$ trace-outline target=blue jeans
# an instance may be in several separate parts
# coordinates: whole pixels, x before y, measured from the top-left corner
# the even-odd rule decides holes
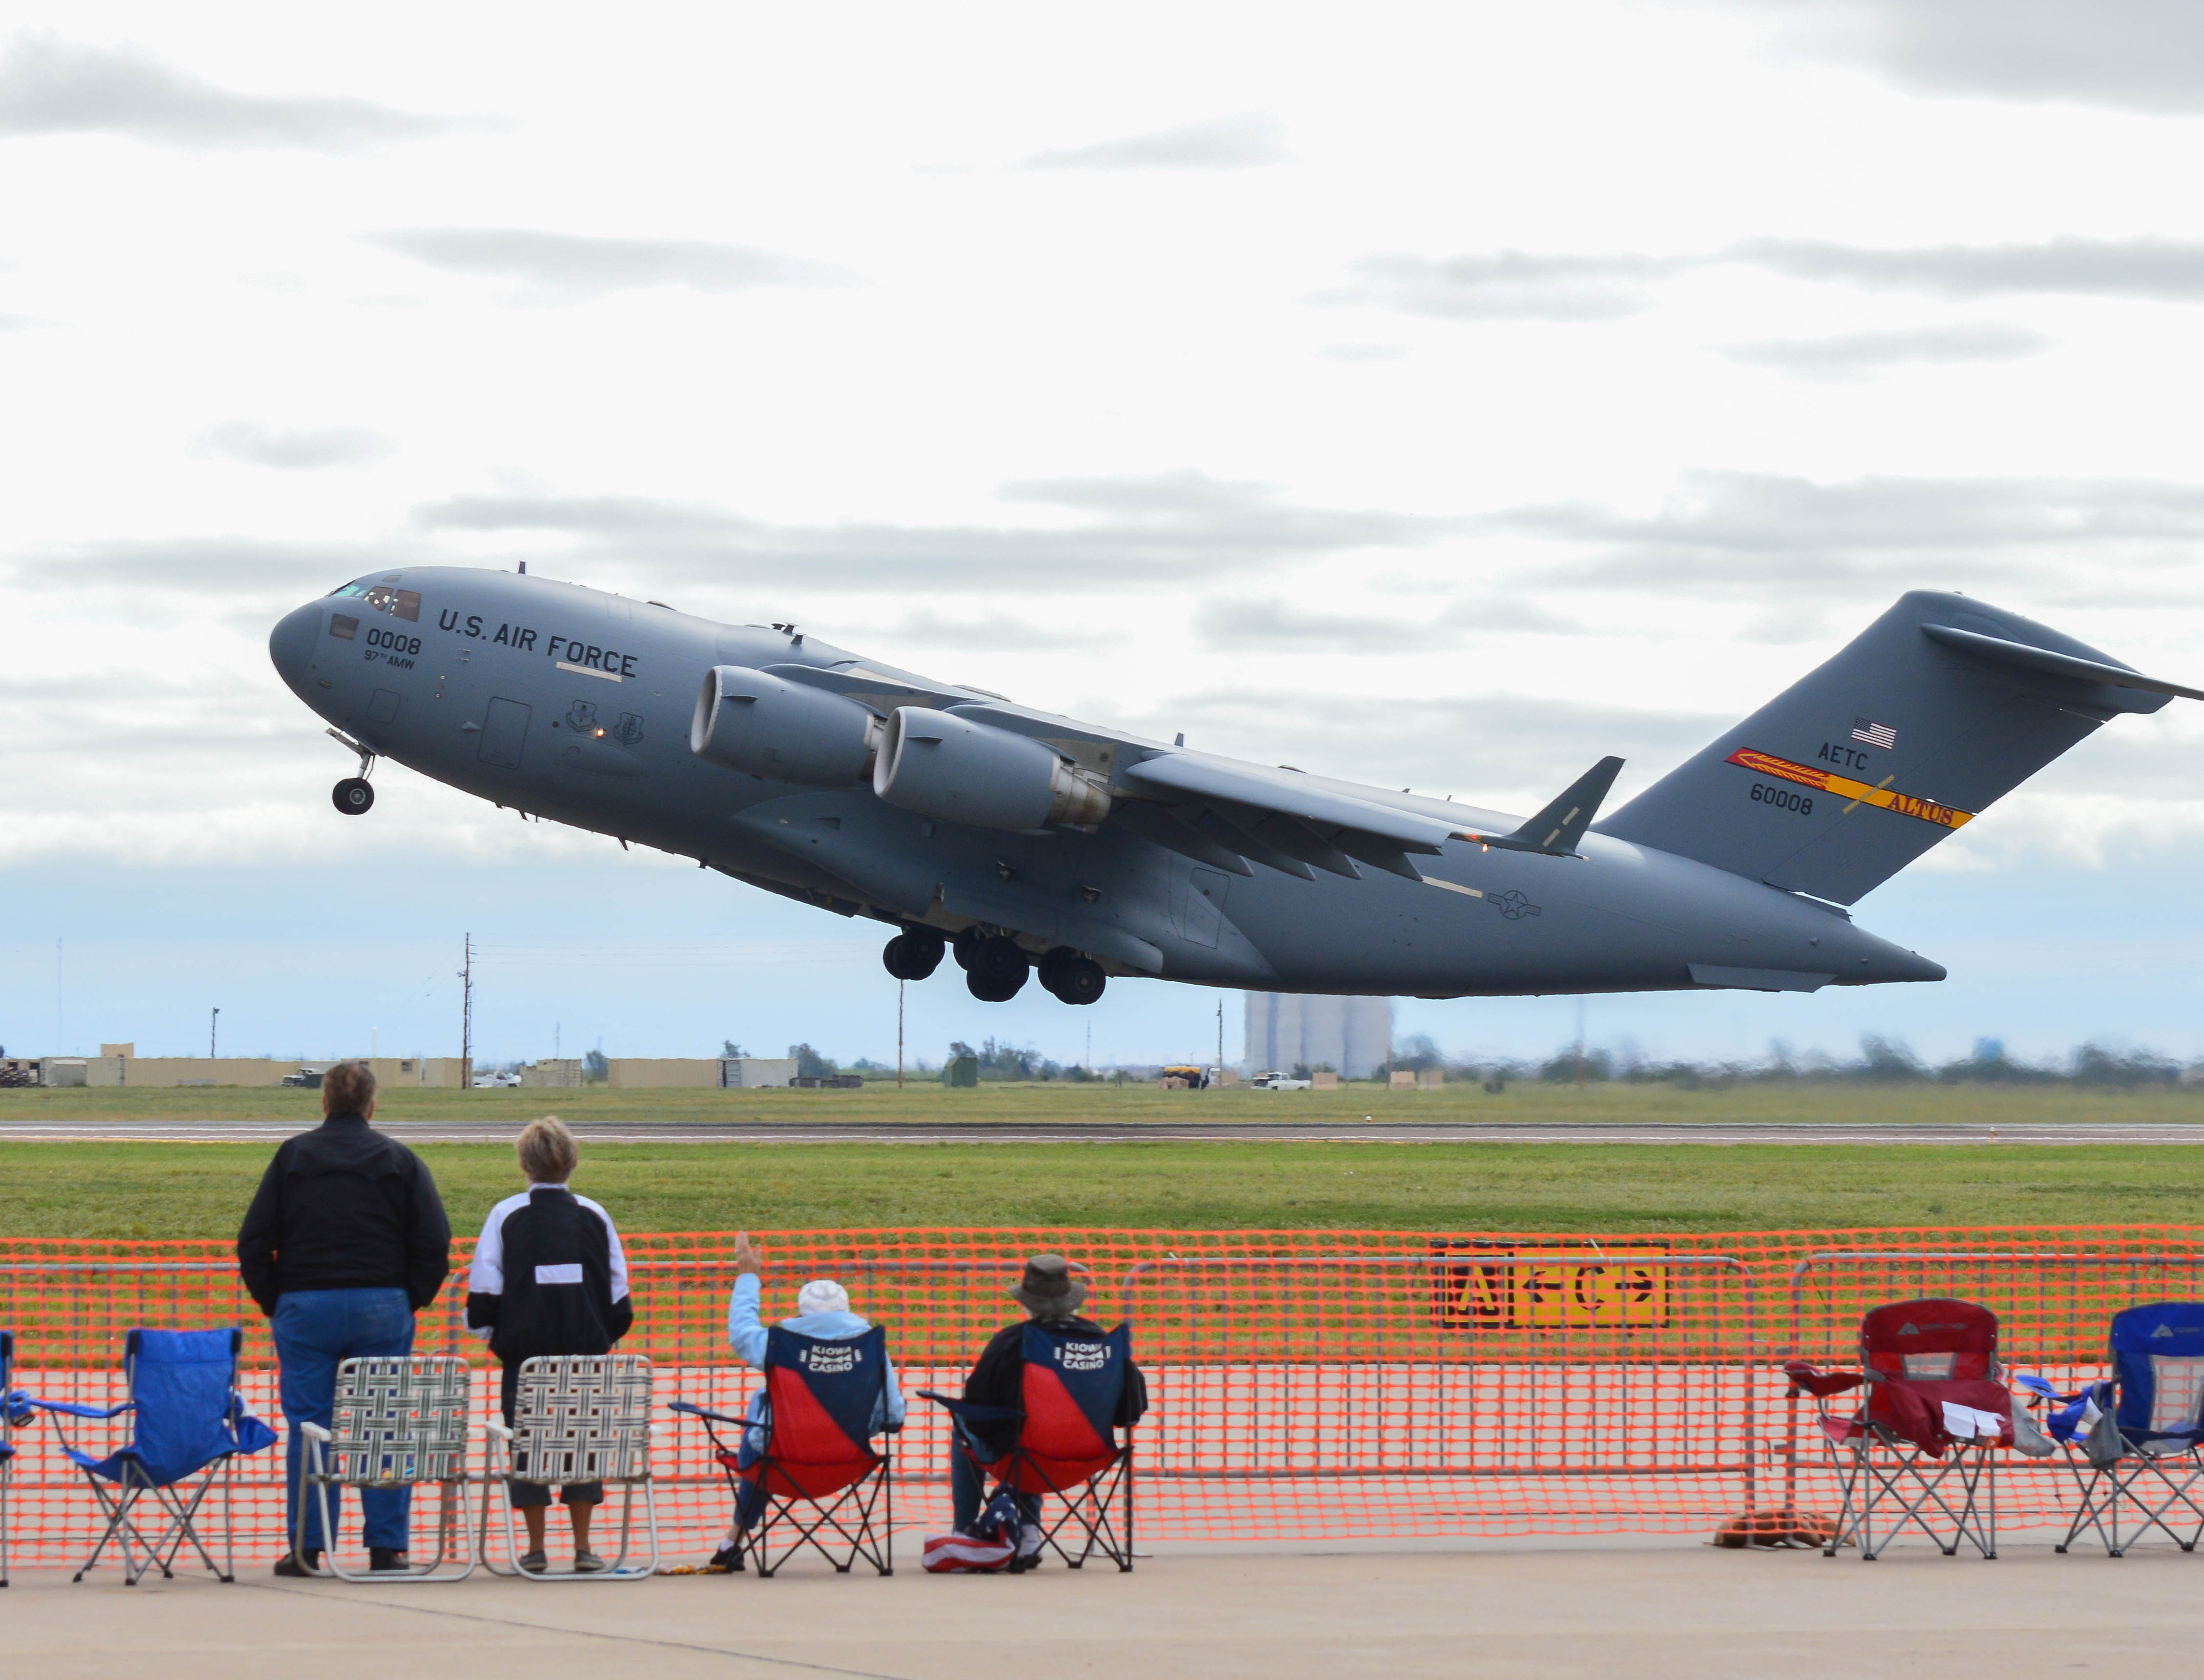
[[[287,1535],[296,1533],[305,1458],[299,1424],[311,1422],[326,1428],[331,1423],[337,1364],[347,1358],[408,1355],[413,1346],[416,1322],[405,1292],[395,1288],[352,1288],[285,1293],[280,1298],[271,1326],[280,1364],[280,1394],[287,1427]],[[365,1544],[395,1550],[407,1549],[411,1490],[362,1490]],[[303,1548],[310,1553],[326,1549],[317,1499],[308,1498]],[[329,1488],[332,1517],[341,1523],[341,1488]]]

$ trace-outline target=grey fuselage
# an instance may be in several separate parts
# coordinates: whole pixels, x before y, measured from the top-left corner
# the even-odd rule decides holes
[[[418,594],[412,621],[332,597],[297,608],[272,633],[270,655],[287,683],[314,712],[377,754],[503,807],[688,857],[755,885],[822,908],[896,924],[1009,931],[1032,953],[1060,945],[1092,954],[1111,973],[1268,991],[1445,997],[1691,989],[1730,974],[1796,974],[1804,985],[1942,979],[1941,967],[1856,927],[1840,909],[1690,860],[1591,832],[1574,857],[1488,849],[1462,839],[1416,861],[1422,883],[1378,869],[1305,879],[1257,864],[1250,876],[1212,868],[1108,820],[1096,829],[1016,834],[927,819],[883,802],[869,784],[807,789],[723,767],[692,754],[690,732],[700,683],[714,666],[851,668],[856,656],[789,630],[717,624],[665,607],[541,577],[473,569],[410,568],[362,581]],[[1504,831],[1516,819],[1460,804],[1311,778],[1308,784],[1466,827]],[[993,697],[893,672],[953,703]],[[357,619],[349,638],[331,633],[338,616]]]

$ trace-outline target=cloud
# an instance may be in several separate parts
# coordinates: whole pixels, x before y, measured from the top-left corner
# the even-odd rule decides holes
[[[285,429],[241,420],[217,423],[204,433],[203,442],[216,452],[247,464],[281,470],[313,470],[385,458],[396,451],[395,441],[364,428]]]
[[[1075,148],[1042,151],[1027,157],[1018,167],[1028,169],[1124,170],[1146,169],[1212,170],[1271,167],[1293,161],[1285,144],[1285,126],[1275,116],[1256,111],[1206,120]]]
[[[1013,584],[1024,590],[1079,591],[1134,579],[1182,580],[1362,549],[1423,547],[1460,526],[1460,522],[1381,512],[1307,508],[1285,501],[1272,487],[1221,481],[1190,471],[1160,475],[1025,482],[1004,486],[1001,500],[1057,513],[1058,524],[927,527],[873,524],[829,526],[775,525],[708,505],[617,497],[460,496],[418,509],[416,521],[428,530],[566,538],[578,557],[649,564],[654,576],[715,583],[742,576],[766,581],[981,590]]]
[[[1342,342],[1325,346],[1317,351],[1316,354],[1326,359],[1347,362],[1378,362],[1400,359],[1407,354],[1406,347],[1399,345],[1372,342]]]
[[[1579,635],[1587,629],[1583,621],[1565,619],[1528,600],[1513,597],[1491,596],[1455,600],[1440,610],[1391,616],[1359,615],[1305,610],[1273,597],[1212,599],[1203,602],[1194,613],[1194,627],[1208,645],[1220,648],[1322,654],[1401,655],[1462,646],[1492,635]]]
[[[1353,284],[1316,294],[1310,301],[1325,305],[1364,305],[1410,314],[1460,320],[1535,318],[1582,321],[1615,319],[1649,308],[1655,283],[1703,259],[1664,257],[1641,254],[1578,255],[1503,251],[1437,258],[1404,253],[1375,253],[1352,264]]]
[[[1589,547],[1592,558],[1543,573],[1549,586],[1562,578],[1672,592],[1688,583],[1767,583],[1772,565],[1810,561],[1822,583],[1859,579],[1908,587],[1994,579],[2002,587],[2031,577],[2055,586],[2071,577],[2081,557],[2119,563],[2126,605],[2194,600],[2194,549],[2204,538],[2204,486],[2146,480],[1863,478],[1835,483],[1766,474],[1702,472],[1686,475],[1671,501],[1651,513],[1628,513],[1589,503],[1556,503],[1503,510],[1486,518],[1488,528]]]
[[[850,284],[855,276],[831,265],[749,246],[703,241],[590,236],[521,229],[434,228],[393,231],[365,236],[369,242],[446,272],[518,280],[555,295],[592,296],[639,287],[679,285],[710,293],[767,287],[821,287]]]
[[[1757,0],[1788,15],[1792,37],[1811,51],[1870,66],[1902,86],[1926,92],[1983,96],[2012,101],[2057,101],[2147,112],[2184,114],[2204,110],[2204,13],[2190,0],[1818,0],[1804,7],[1792,0]]]
[[[77,45],[42,33],[17,35],[0,57],[0,134],[108,133],[187,150],[303,150],[339,153],[385,142],[425,138],[482,122],[411,114],[350,98],[270,97],[236,92],[181,72],[139,49]]]
[[[1895,367],[1923,364],[1940,364],[2016,359],[2050,348],[2050,340],[2017,326],[1986,323],[1870,332],[1807,339],[1766,340],[1733,346],[1723,353],[1744,365],[1769,368],[1803,379],[1836,382],[1857,380]]]
[[[365,544],[268,541],[264,540],[209,537],[158,541],[93,542],[72,548],[21,553],[0,563],[0,573],[13,590],[84,597],[94,592],[128,592],[134,600],[181,595],[203,608],[214,597],[236,596],[242,612],[272,600],[296,603],[370,572],[424,560],[418,548],[376,548]]]
[[[2022,293],[2112,296],[2184,302],[2204,300],[2204,243],[2152,238],[2108,240],[2063,237],[2043,242],[1997,245],[1875,248],[1808,240],[1760,240],[1742,243],[1711,259],[1742,262],[1794,278],[1970,297]]]
[[[1377,252],[1351,263],[1352,283],[1316,293],[1306,300],[1318,305],[1366,305],[1411,315],[1465,321],[1523,319],[1600,321],[1620,318],[1652,307],[1663,281],[1723,264],[1745,265],[1792,279],[1964,298],[2040,294],[2120,297],[2171,302],[2204,302],[2204,242],[2151,238],[2108,240],[2064,237],[2032,244],[1877,248],[1814,240],[1759,239],[1696,254],[1490,252],[1441,257]]]

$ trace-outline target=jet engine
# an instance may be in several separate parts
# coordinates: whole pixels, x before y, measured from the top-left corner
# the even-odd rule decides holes
[[[844,786],[862,782],[872,772],[883,728],[880,718],[850,699],[787,682],[755,668],[714,666],[703,682],[692,721],[690,749],[708,761],[769,779],[821,786]]]
[[[1052,825],[1093,826],[1107,818],[1111,802],[1106,785],[1040,742],[944,712],[904,707],[891,713],[873,770],[873,790],[883,802],[930,817],[970,825],[1032,832]]]

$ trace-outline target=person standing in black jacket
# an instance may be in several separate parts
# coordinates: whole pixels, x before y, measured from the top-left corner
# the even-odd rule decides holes
[[[237,1251],[243,1282],[271,1325],[280,1365],[281,1400],[288,1433],[287,1532],[297,1537],[303,1460],[301,1423],[330,1423],[337,1364],[349,1358],[407,1355],[414,1344],[415,1314],[432,1303],[449,1272],[450,1230],[433,1177],[414,1151],[370,1128],[377,1083],[364,1062],[333,1066],[323,1077],[323,1124],[282,1143],[266,1170],[239,1233]],[[363,1490],[364,1534],[376,1571],[405,1567],[410,1526],[410,1490]],[[308,1500],[303,1540],[275,1568],[279,1576],[299,1576],[317,1569],[325,1543],[317,1505]]]
[[[474,1253],[467,1301],[467,1327],[487,1341],[503,1365],[501,1405],[506,1424],[512,1424],[521,1363],[539,1356],[604,1354],[627,1332],[634,1318],[625,1255],[609,1216],[600,1204],[567,1188],[578,1159],[578,1142],[555,1115],[531,1121],[517,1141],[519,1163],[530,1187],[493,1208]],[[528,1547],[519,1567],[533,1575],[546,1570],[546,1518],[550,1488],[541,1482],[513,1481],[508,1491],[527,1528]],[[589,1547],[590,1519],[604,1493],[601,1483],[566,1485],[560,1491],[573,1534],[575,1573],[595,1573],[606,1566]]]

